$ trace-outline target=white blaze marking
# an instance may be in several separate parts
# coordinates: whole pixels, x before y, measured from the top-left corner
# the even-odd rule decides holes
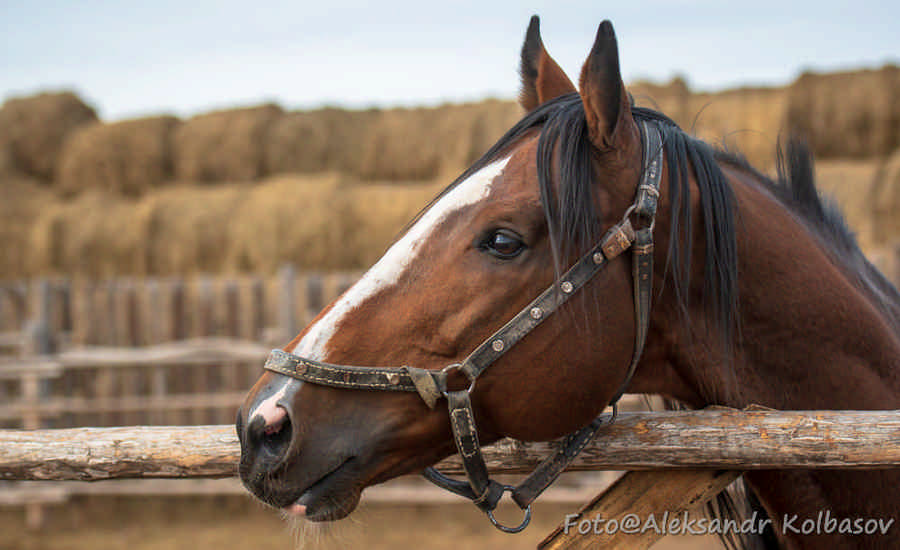
[[[342,318],[369,298],[397,282],[417,255],[420,246],[449,215],[463,207],[476,203],[488,196],[493,181],[502,171],[508,161],[509,157],[486,166],[456,186],[428,209],[406,234],[392,246],[378,262],[334,304],[332,308],[308,331],[294,349],[292,353],[315,360],[324,360],[327,346]]]

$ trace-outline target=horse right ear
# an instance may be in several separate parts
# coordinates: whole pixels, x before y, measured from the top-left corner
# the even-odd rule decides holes
[[[522,85],[519,98],[519,102],[526,111],[531,111],[545,102],[565,94],[577,91],[574,85],[558,65],[549,55],[545,49],[540,34],[540,24],[538,16],[534,15],[531,19],[521,53],[520,73]]]
[[[602,151],[612,149],[624,149],[636,144],[637,128],[631,114],[631,101],[624,86],[620,72],[617,40],[611,23],[607,20],[600,24],[593,47],[582,69],[580,80],[581,94],[585,110],[590,139],[596,148]]]

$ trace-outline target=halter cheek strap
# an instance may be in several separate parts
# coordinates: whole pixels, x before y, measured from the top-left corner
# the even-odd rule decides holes
[[[429,408],[434,408],[441,397],[446,397],[453,436],[466,473],[466,482],[452,479],[429,467],[422,474],[438,486],[472,500],[500,530],[512,533],[522,531],[530,521],[532,503],[565,469],[591,440],[602,425],[614,421],[617,401],[624,394],[641,358],[649,326],[653,267],[653,232],[658,203],[663,151],[659,130],[645,121],[640,121],[644,167],[633,205],[627,210],[621,222],[610,229],[596,246],[575,263],[564,275],[461,361],[437,371],[404,366],[379,368],[330,364],[300,357],[280,350],[273,350],[264,366],[268,370],[314,384],[351,389],[417,392]],[[610,401],[614,412],[607,420],[602,414],[586,426],[563,438],[555,453],[543,460],[533,472],[515,487],[504,485],[490,479],[481,451],[470,397],[480,374],[535,328],[614,259],[630,249],[632,253],[632,272],[636,328],[633,357],[623,381]],[[510,492],[513,500],[526,512],[520,525],[511,527],[500,524],[493,516],[493,511],[505,492]],[[460,370],[470,382],[468,389],[456,391],[448,390],[448,377],[451,370]],[[632,215],[639,223],[639,230],[632,227]]]

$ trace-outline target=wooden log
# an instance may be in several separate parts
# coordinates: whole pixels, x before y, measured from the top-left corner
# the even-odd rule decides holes
[[[729,409],[708,410],[649,413],[622,413],[614,425],[604,429],[574,462],[571,470],[713,469],[726,470],[808,468],[855,469],[900,468],[900,411],[740,411]],[[103,479],[115,477],[220,477],[232,475],[239,451],[233,425],[193,427],[137,427],[33,431],[0,431],[0,479]],[[524,443],[505,440],[483,449],[488,466],[493,472],[519,473],[530,470],[554,448],[554,443]],[[450,457],[438,465],[443,472],[458,474],[463,471],[457,457]]]
[[[741,472],[733,471],[690,470],[673,472],[659,471],[638,471],[628,472],[605,491],[592,500],[573,517],[568,518],[537,546],[539,550],[587,550],[599,548],[608,549],[636,550],[648,548],[666,535],[664,529],[672,527],[668,518],[679,518],[686,511],[693,511],[714,497],[740,476]],[[660,529],[645,529],[640,523],[652,516]],[[595,518],[604,520],[603,524],[594,522]]]

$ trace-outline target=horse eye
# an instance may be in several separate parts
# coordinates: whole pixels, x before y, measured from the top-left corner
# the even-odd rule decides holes
[[[501,229],[491,232],[483,242],[481,248],[485,251],[494,256],[503,259],[511,259],[519,255],[525,249],[525,245],[520,238],[520,237],[511,231]]]

